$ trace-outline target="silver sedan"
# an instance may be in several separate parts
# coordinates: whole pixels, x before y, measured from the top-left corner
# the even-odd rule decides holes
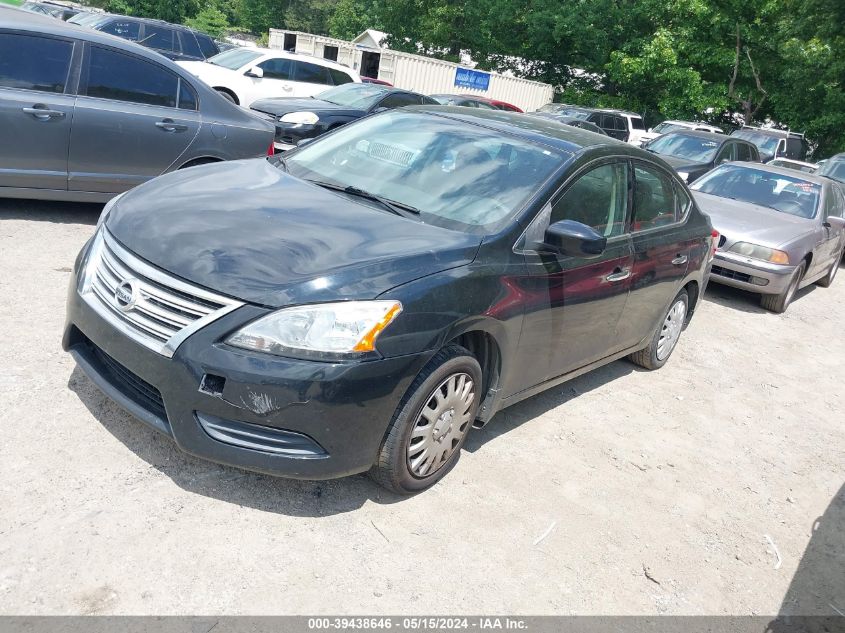
[[[799,288],[815,283],[828,287],[836,276],[845,248],[845,197],[837,184],[828,178],[800,173],[788,168],[752,163],[728,163],[717,168],[696,182],[691,188],[700,208],[710,216],[713,226],[721,235],[710,277],[712,281],[760,293],[762,307],[777,313],[785,311]]]
[[[264,156],[273,142],[274,125],[228,102],[208,86],[161,55],[132,42],[44,16],[0,5],[0,197],[10,197],[103,202],[159,174],[206,162]]]

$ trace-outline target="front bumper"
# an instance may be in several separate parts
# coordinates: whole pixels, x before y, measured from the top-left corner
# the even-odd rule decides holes
[[[267,474],[306,479],[327,479],[367,471],[375,461],[386,430],[408,386],[430,357],[432,352],[363,362],[331,363],[291,359],[247,352],[220,343],[228,333],[267,311],[248,304],[224,316],[187,338],[170,359],[128,338],[100,316],[77,292],[77,270],[73,271],[69,288],[63,348],[73,355],[81,370],[112,400],[149,426],[171,437],[182,450],[205,459]]]
[[[715,282],[761,294],[780,294],[785,291],[795,270],[795,266],[769,263],[726,251],[717,251],[710,275],[710,279]]]

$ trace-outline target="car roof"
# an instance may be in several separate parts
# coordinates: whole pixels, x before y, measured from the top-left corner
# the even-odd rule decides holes
[[[245,50],[255,51],[265,55],[271,55],[276,57],[294,60],[301,60],[340,70],[356,72],[350,67],[340,63],[316,56],[279,49],[260,47],[253,47],[239,47]]]
[[[99,13],[100,18],[103,22],[113,18],[131,20],[147,24],[153,24],[170,27],[177,30],[191,32],[197,34],[207,35],[197,30],[184,25],[173,23],[158,19],[145,17],[133,16],[111,13]],[[96,24],[101,20],[98,20],[92,24]]]
[[[646,157],[652,159],[653,155],[622,141],[564,124],[548,118],[530,116],[520,113],[498,110],[477,109],[458,106],[442,106],[425,105],[407,107],[402,109],[424,112],[463,122],[488,128],[503,134],[507,134],[574,154],[586,149],[603,146],[612,146],[616,152]]]
[[[723,143],[730,139],[730,136],[722,133],[716,133],[707,131],[690,129],[685,129],[681,130],[675,130],[663,136],[678,135],[690,136]],[[733,138],[734,143],[738,141],[748,144],[753,145],[750,141],[739,138]]]

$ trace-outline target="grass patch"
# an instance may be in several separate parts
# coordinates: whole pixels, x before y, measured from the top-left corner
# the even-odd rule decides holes
[[[22,4],[23,0],[0,0],[0,3],[9,4],[9,5],[18,6]]]

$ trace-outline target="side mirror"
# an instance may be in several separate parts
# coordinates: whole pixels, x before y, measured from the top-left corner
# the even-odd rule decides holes
[[[648,133],[653,133],[653,128],[649,128],[648,131]]]
[[[607,239],[591,227],[579,222],[571,220],[562,220],[551,225],[545,230],[544,242],[547,246],[560,253],[566,255],[585,258],[597,257],[603,253],[606,247]]]
[[[297,141],[296,146],[298,147],[302,147],[310,143],[316,139],[314,138],[304,138]]]
[[[828,216],[825,221],[825,225],[839,230],[845,230],[845,218],[840,217],[836,216]]]
[[[245,75],[250,77],[259,78],[263,78],[264,74],[263,69],[257,66],[253,66],[246,71]]]

